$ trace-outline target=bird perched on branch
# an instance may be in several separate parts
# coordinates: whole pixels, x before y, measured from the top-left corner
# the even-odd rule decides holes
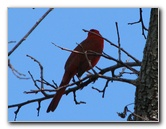
[[[49,106],[48,107],[47,112],[54,111],[57,107],[60,100],[65,91],[66,87],[63,86],[66,85],[70,82],[70,81],[73,76],[76,75],[79,77],[85,72],[91,69],[96,65],[100,58],[100,55],[94,54],[97,53],[102,54],[103,49],[104,45],[104,40],[98,30],[92,29],[88,32],[88,34],[87,38],[78,45],[70,55],[66,62],[65,66],[65,70],[61,83],[59,87],[61,87],[54,96]],[[73,52],[76,51],[80,53]]]

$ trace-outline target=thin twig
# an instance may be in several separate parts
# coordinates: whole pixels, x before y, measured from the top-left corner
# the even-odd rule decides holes
[[[127,66],[133,67],[136,66],[141,66],[141,62],[138,64],[134,62],[128,62],[121,64],[117,64],[109,67],[103,68],[99,73],[99,74],[103,74],[102,75],[109,71],[115,70],[122,67]]]
[[[115,81],[125,82],[130,84],[134,84],[132,85],[136,86],[135,83],[138,83],[134,80],[122,78],[119,78],[106,76],[102,75],[109,71],[116,70],[114,69],[120,68],[125,66],[122,64],[119,65],[115,65],[110,67],[108,67],[100,71],[99,73],[95,74],[89,74],[85,77],[73,83],[59,87],[56,90],[56,91],[61,89],[62,88],[66,87],[70,87],[76,84],[76,85],[79,84],[79,86],[78,87],[70,88],[64,92],[66,93],[64,94],[68,95],[69,93],[82,88],[86,86],[92,82],[93,82],[99,78],[106,79],[112,81],[112,80]],[[140,63],[139,65],[135,62],[127,62],[129,63],[124,63],[125,65],[130,66],[140,66]]]
[[[148,31],[148,30],[145,26],[143,20],[142,12],[142,8],[139,8],[140,15],[140,19],[136,22],[128,23],[128,25],[133,25],[134,24],[141,23],[142,27],[142,34],[146,40],[146,37],[144,31],[144,30]]]
[[[116,23],[116,27],[118,39],[118,46],[119,50],[118,48],[119,61],[121,61],[121,48],[120,50],[121,46],[120,41],[120,36],[118,27],[118,23],[116,21],[115,25]]]
[[[88,55],[89,53],[87,52],[91,50],[86,50],[86,52],[81,44],[78,44],[82,49],[86,59],[91,70],[96,74],[96,72],[93,68],[91,62],[88,57]]]
[[[82,52],[77,51],[68,49],[63,47],[59,46],[56,44],[52,42],[51,42],[53,45],[61,49],[62,50],[64,50],[70,52],[79,54],[83,54],[84,56],[84,53]]]
[[[15,113],[15,117],[14,120],[16,121],[17,116],[19,111],[21,108],[22,107],[25,105],[35,102],[37,102],[49,99],[53,97],[53,95],[49,95],[49,96],[35,99],[26,101],[26,102],[19,103],[17,104],[9,105],[8,108],[12,108],[17,107],[17,110],[13,113]],[[39,108],[39,107],[38,106],[38,108]]]
[[[33,57],[29,55],[25,55],[30,58],[35,62],[38,63],[38,64],[40,68],[40,74],[41,82],[43,81],[43,67],[40,62]],[[41,84],[41,89],[44,89],[44,85],[42,82]]]
[[[16,121],[17,117],[18,114],[21,107],[22,106],[17,106],[17,110],[13,113],[15,113],[15,116],[14,121]]]
[[[76,98],[76,91],[73,91],[73,94],[74,98],[73,96],[75,104],[86,104],[86,102],[82,101],[78,102]]]
[[[38,90],[36,90],[24,91],[25,94],[36,94],[40,92],[44,92],[42,91],[47,92],[56,92],[56,90],[54,89],[42,89],[44,90],[40,89]],[[49,95],[48,94],[48,96],[49,96]]]
[[[28,57],[38,64],[40,68],[40,72],[41,84],[40,88],[39,87],[36,82],[36,79],[35,81],[31,73],[30,72],[29,70],[28,72],[30,75],[34,83],[37,88],[38,89],[41,89],[41,92],[44,96],[48,96],[42,89],[44,89],[44,83],[42,83],[43,81],[43,67],[39,61],[33,57],[29,55],[25,55]]]
[[[94,74],[98,74],[97,73],[92,66],[91,62],[88,58],[88,54],[87,56],[88,52],[87,54],[88,51],[83,52],[85,53],[85,57],[88,63],[90,68],[94,73]]]
[[[40,23],[53,9],[54,8],[50,8],[37,22],[35,24],[25,35],[15,46],[8,54],[9,57],[16,49],[17,49],[19,45],[21,45],[23,41],[27,39],[27,38],[33,31]]]
[[[100,93],[102,93],[102,98],[104,98],[106,89],[108,86],[110,80],[107,80],[105,85],[103,89],[104,90],[99,90],[98,88],[92,87],[92,89],[96,90]]]
[[[133,112],[128,109],[128,106],[133,105],[135,103],[131,103],[127,105],[124,107],[124,108],[123,112],[119,113],[120,112],[117,112],[118,116],[122,117],[120,118],[125,118],[127,116],[127,112],[128,112],[132,113],[129,115],[130,119],[129,118],[127,119],[131,120],[131,116],[134,116],[139,118],[145,121],[149,121],[149,119],[148,119],[136,114],[136,113]],[[156,119],[155,118],[155,120],[156,120]]]
[[[123,67],[121,73],[120,71],[118,76],[117,74],[116,77],[120,77],[125,73],[126,67]],[[129,62],[130,58],[127,60],[125,61],[128,62]],[[130,73],[131,73],[131,72],[130,71]],[[133,74],[134,74],[134,73],[133,72]]]
[[[63,86],[66,87],[72,86],[78,83],[80,83],[80,84],[81,85],[72,88],[68,88],[65,92],[65,94],[69,94],[69,93],[77,90],[81,88],[81,87],[85,87],[86,86],[95,80],[99,78],[102,78],[107,80],[107,82],[105,86],[106,88],[108,84],[109,79],[110,80],[112,80],[126,82],[131,83],[135,81],[126,79],[118,78],[113,78],[101,75],[100,73],[104,73],[103,74],[114,69],[119,68],[124,66],[122,65],[116,65],[114,66],[103,69],[104,70],[100,72],[95,75],[91,74],[90,74],[83,78],[78,81],[77,81],[74,83]],[[21,107],[28,104],[35,102],[38,102],[40,104],[41,101],[51,98],[55,95],[53,93],[52,95],[44,96],[44,97],[31,100],[25,101],[26,102],[10,105],[9,104],[8,108],[18,107],[16,111],[15,112],[15,120],[17,117],[17,115]],[[129,62],[125,64],[133,66],[137,66],[139,65],[135,62]],[[44,89],[44,91],[54,92],[56,91],[55,89],[51,90],[47,89],[49,90]],[[39,87],[39,90],[37,91],[38,90],[34,91],[30,91],[34,93],[37,92],[42,91]],[[83,101],[79,102],[75,101],[78,103],[84,103]],[[35,81],[37,80],[31,79]],[[38,109],[40,106],[39,104]],[[79,82],[83,82],[81,83]],[[57,90],[59,90],[58,88]],[[33,79],[33,76],[32,77]]]
[[[105,79],[111,81],[117,81],[124,82],[134,85],[135,87],[137,82],[136,81],[131,79],[121,78],[112,77],[101,75],[99,73],[98,78],[100,78]]]
[[[12,65],[9,59],[8,60],[8,65],[9,67],[12,71],[15,76],[20,79],[31,79],[24,76],[26,76],[26,75],[17,71]],[[23,77],[22,78],[22,76],[23,76]]]
[[[118,63],[118,64],[122,64],[126,67],[132,71],[136,74],[138,75],[139,73],[137,70],[129,66],[128,66],[121,61],[118,60],[114,58],[103,52],[103,54],[102,54],[89,50],[87,54],[88,55],[101,56],[106,58],[110,60],[112,60]],[[73,50],[70,50],[66,48],[61,47],[55,44],[55,43],[51,43],[54,45],[62,50],[63,50],[75,53],[80,54],[86,55],[84,54],[86,53],[77,51]],[[137,65],[140,65],[140,61],[139,61],[135,63],[139,64]]]
[[[143,117],[139,115],[138,115],[135,113],[131,111],[127,108],[127,112],[129,112],[134,116],[139,118],[145,121],[149,121],[149,119]]]
[[[28,71],[29,74],[34,83],[35,87],[39,90],[40,90],[40,88],[37,84],[30,71]]]
[[[83,29],[84,32],[89,32],[94,34],[102,38],[109,43],[111,44],[109,45],[111,45],[119,49],[119,48],[118,46],[107,39],[102,36],[90,31]],[[140,61],[131,55],[126,51],[122,48],[120,48],[121,51],[122,51],[128,56],[132,59],[137,63],[138,63],[139,65]]]
[[[57,89],[58,88],[57,84],[53,81],[52,80],[53,84],[52,84],[47,81],[43,79],[42,81],[40,80],[35,80],[38,82],[42,83],[51,87],[54,89]],[[45,88],[44,87],[44,89],[45,89]]]
[[[16,43],[16,41],[9,41],[8,43],[10,44],[11,43]]]
[[[123,65],[124,66],[135,73],[135,74],[139,75],[139,71],[138,71],[135,69],[129,66],[121,61],[118,60],[114,58],[103,52],[104,53],[100,56],[102,56],[106,58],[114,61],[117,62],[117,65]],[[140,65],[142,63],[139,62],[136,64]],[[113,74],[114,76],[114,73]]]
[[[38,102],[37,115],[38,117],[40,112],[41,106],[41,100],[38,101]]]

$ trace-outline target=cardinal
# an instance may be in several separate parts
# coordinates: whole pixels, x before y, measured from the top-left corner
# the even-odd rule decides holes
[[[104,40],[98,30],[94,29],[91,29],[89,33],[88,31],[88,35],[87,38],[80,43],[74,50],[70,55],[66,62],[65,67],[65,71],[61,82],[59,87],[61,87],[54,96],[49,106],[48,105],[47,113],[51,111],[53,112],[57,107],[60,100],[65,91],[66,87],[63,86],[69,84],[70,80],[76,75],[78,78],[81,77],[82,74],[87,71],[94,67],[96,65],[100,58],[100,56],[98,55],[93,54],[93,52],[101,54],[103,50],[104,44]],[[79,54],[82,53],[86,53],[84,52],[88,53],[86,55],[84,54]],[[81,52],[79,53],[73,52],[75,51]]]

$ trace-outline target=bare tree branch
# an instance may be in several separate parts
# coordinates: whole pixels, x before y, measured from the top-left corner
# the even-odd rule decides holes
[[[118,46],[119,50],[118,48],[119,61],[121,61],[121,48],[120,50],[121,46],[120,41],[120,36],[118,27],[118,23],[116,21],[115,25],[116,24],[117,33],[118,39]]]
[[[12,108],[17,107],[17,110],[13,113],[15,113],[15,117],[14,120],[16,120],[17,116],[18,113],[21,108],[22,107],[28,104],[35,102],[40,102],[44,100],[46,100],[53,97],[54,96],[50,95],[49,96],[35,99],[26,101],[21,103],[10,105],[9,104],[8,108]],[[39,111],[37,108],[38,112],[39,112]],[[39,108],[39,107],[38,106],[38,108]]]
[[[123,112],[119,113],[120,112],[117,112],[118,116],[122,117],[120,118],[125,118],[126,117],[128,112],[130,113],[130,114],[127,119],[128,121],[132,121],[134,120],[130,117],[137,117],[143,120],[144,121],[148,121],[151,119],[145,118],[133,112],[128,109],[128,106],[132,105],[135,103],[131,103],[127,105],[124,107],[124,108]],[[159,120],[157,119],[153,119],[152,117],[153,122],[154,120],[157,121]]]
[[[116,77],[120,77],[125,73],[127,72],[125,72],[126,68],[127,67],[123,67],[121,73],[120,71],[118,76],[117,74]],[[129,62],[129,58],[128,60],[125,61],[128,62]],[[134,73],[132,72],[132,74],[136,74]],[[131,72],[130,71],[130,73],[131,73]]]
[[[146,38],[144,30],[148,31],[148,30],[145,26],[143,20],[142,12],[142,8],[139,9],[140,15],[140,19],[136,22],[128,23],[128,25],[131,25],[141,23],[142,27],[142,34],[146,40]]]
[[[94,73],[96,74],[97,73],[93,68],[91,62],[88,58],[88,54],[89,54],[91,53],[87,53],[90,51],[85,51],[82,45],[80,44],[79,44],[83,50],[83,52],[87,61],[89,65],[89,66]],[[92,53],[93,53],[93,52],[92,51]]]
[[[52,84],[47,81],[43,79],[44,80],[35,80],[38,82],[42,83],[51,87],[54,89],[57,89],[58,87],[58,86],[52,79],[53,84]],[[45,88],[44,87],[44,89],[45,89]]]
[[[73,91],[73,97],[74,95],[73,99],[74,97],[74,101],[76,105],[81,104],[86,104],[86,102],[82,101],[78,102],[76,98],[76,91]]]
[[[41,71],[40,76],[41,82],[43,81],[43,67],[40,62],[33,57],[29,55],[25,55],[30,58],[35,62],[38,63],[38,64],[40,68],[40,73]],[[44,85],[42,82],[41,84],[41,89],[44,89]]]
[[[107,88],[110,81],[111,80],[107,80],[105,85],[103,89],[104,90],[99,90],[98,88],[92,87],[92,89],[96,90],[100,93],[102,93],[102,97],[103,99],[105,94],[106,88]]]
[[[118,60],[103,52],[103,54],[97,53],[93,51],[88,51],[91,52],[87,54],[90,55],[95,55],[93,56],[97,55],[95,56],[101,56],[107,59],[112,60],[119,64],[122,64],[127,68],[132,71],[136,74],[138,75],[139,73],[137,70],[131,67],[126,64],[125,64],[121,61]],[[80,54],[86,55],[84,54],[86,53],[73,50],[70,50],[66,48],[61,47],[55,44],[55,43],[51,43],[53,44],[57,47],[61,49],[62,50],[63,50],[75,53]],[[137,65],[140,65],[140,61],[139,61],[135,63],[139,64]]]
[[[118,60],[114,58],[103,52],[103,53],[104,54],[100,55],[108,59],[115,61],[117,64],[117,65],[121,65],[120,64],[132,71],[136,74],[139,75],[139,71],[138,71],[135,69],[129,66],[121,61]],[[141,64],[140,62],[137,62],[137,66]],[[112,75],[114,76],[114,71],[112,71]]]
[[[41,102],[43,100],[40,100],[39,102],[38,100],[38,105],[37,112],[37,116],[39,116],[41,106]]]
[[[29,55],[26,56],[33,60],[33,61],[37,63],[40,69],[40,77],[36,79],[35,79],[30,71],[28,71],[29,74],[33,82],[33,84],[35,88],[31,90],[27,91],[24,91],[25,94],[33,94],[42,93],[40,94],[44,96],[43,97],[37,98],[20,103],[16,104],[9,105],[8,108],[18,107],[14,113],[15,113],[15,120],[16,120],[18,113],[22,107],[26,105],[35,102],[39,103],[38,104],[37,111],[37,115],[38,117],[40,112],[42,101],[52,98],[56,92],[62,88],[67,88],[67,89],[64,94],[68,95],[68,94],[72,92],[73,93],[73,97],[75,104],[85,104],[87,103],[82,101],[78,102],[76,98],[76,92],[80,89],[82,89],[98,79],[102,79],[106,81],[104,86],[102,90],[92,87],[92,89],[96,90],[101,93],[102,93],[102,97],[104,98],[106,90],[106,89],[109,85],[109,82],[117,81],[131,84],[135,86],[139,83],[137,79],[134,79],[122,78],[122,75],[126,73],[127,74],[134,74],[139,77],[139,72],[140,71],[133,67],[137,66],[139,67],[141,66],[141,62],[126,51],[122,48],[121,47],[119,30],[117,21],[116,24],[116,28],[118,41],[118,45],[117,45],[113,43],[109,40],[93,32],[83,29],[84,32],[87,32],[92,33],[102,38],[112,46],[118,49],[118,59],[114,58],[107,54],[103,52],[102,54],[94,52],[95,51],[85,51],[81,52],[64,48],[53,43],[52,44],[57,47],[63,50],[79,54],[83,54],[88,62],[90,67],[93,72],[89,74],[82,78],[76,78],[78,79],[73,78],[73,82],[69,84],[59,87],[57,85],[53,80],[52,83],[51,83],[44,79],[44,69],[42,65],[38,60],[33,57]],[[114,61],[115,65],[109,66],[105,68],[100,68],[96,66],[97,70],[93,69],[91,63],[88,58],[88,55],[101,56],[108,60]],[[53,9],[54,8],[50,8],[38,21],[27,33],[16,45],[8,54],[9,57],[18,47],[26,39],[39,24]],[[129,104],[125,106],[123,113],[118,113],[118,115],[122,117],[126,117],[127,112],[131,113],[129,119],[133,116],[137,116],[136,114],[132,113],[128,108]],[[127,23],[133,25],[131,24],[141,23],[142,25],[142,33],[146,39],[144,31],[144,30],[148,30],[144,25],[142,17],[142,10],[140,7],[140,18],[139,22]],[[121,54],[126,54],[127,56],[133,60],[133,62],[129,62],[129,59],[125,62],[123,62],[121,58]],[[20,73],[10,64],[10,59],[9,62],[9,67],[15,72],[21,76],[25,75]],[[121,72],[118,73],[120,74],[115,75],[115,71],[120,68],[122,68]],[[48,87],[46,90],[43,85],[47,85]],[[128,71],[130,72],[125,72],[126,69],[130,70]],[[46,94],[53,92],[54,92],[54,94]],[[109,72],[113,74],[108,75]],[[80,45],[82,49],[84,48]]]
[[[8,44],[15,43],[17,42],[15,41],[9,41]]]
[[[26,56],[30,58],[39,65],[40,71],[40,79],[35,80],[29,70],[29,72],[28,72],[34,84],[34,86],[38,89],[27,91],[25,91],[26,94],[35,93],[35,94],[40,92],[45,96],[42,98],[40,98],[27,101],[22,103],[11,105],[7,106],[9,107],[7,108],[18,107],[16,111],[15,112],[15,121],[17,117],[17,115],[21,107],[27,104],[35,102],[38,102],[37,115],[39,115],[41,105],[41,101],[51,98],[55,95],[54,94],[50,95],[46,94],[46,92],[55,92],[61,89],[61,88],[68,87],[64,94],[68,95],[68,94],[72,92],[74,96],[74,102],[77,104],[86,103],[82,101],[78,102],[76,99],[76,91],[80,89],[84,89],[82,88],[85,87],[89,84],[93,82],[99,78],[107,80],[104,88],[101,92],[102,92],[102,97],[104,97],[106,89],[108,86],[109,81],[117,81],[126,82],[134,85],[137,83],[136,80],[132,80],[118,77],[119,76],[115,76],[115,75],[111,77],[109,76],[104,76],[105,73],[111,71],[113,74],[115,70],[119,68],[124,67],[134,71],[132,67],[135,66],[139,66],[141,65],[140,61],[139,64],[135,62],[129,62],[123,63],[123,62],[113,58],[106,54],[102,54],[96,53],[92,51],[88,51],[91,53],[85,52],[80,52],[74,51],[58,46],[53,43],[54,45],[63,50],[69,51],[71,52],[75,52],[79,54],[83,54],[86,56],[88,55],[86,54],[91,54],[99,56],[99,55],[105,57],[106,59],[110,59],[115,61],[117,64],[113,66],[102,69],[97,69],[100,70],[97,74],[97,72],[93,74],[89,74],[85,77],[81,79],[78,79],[78,81],[74,81],[73,83],[59,87],[58,88],[54,81],[54,85],[52,84],[51,84],[44,79],[43,74],[43,67],[40,62],[33,57],[28,55]],[[49,86],[54,89],[44,89],[44,84],[48,85]],[[37,84],[37,82],[41,83],[41,84],[40,88]],[[71,88],[69,87],[76,85],[75,87]],[[95,89],[98,91],[100,91],[96,88],[92,88]],[[87,61],[89,61],[88,58]]]
[[[40,23],[53,9],[54,8],[50,8],[37,22],[35,24],[25,35],[15,46],[8,54],[9,57],[16,49],[17,49],[19,45],[21,45],[23,41],[27,39],[27,37],[32,33],[30,32],[34,32],[33,31]]]
[[[132,84],[138,83],[135,80],[131,80],[122,78],[110,77],[102,75],[103,74],[109,71],[115,70],[117,68],[123,67],[123,65],[114,65],[116,66],[109,67],[102,70],[99,73],[95,74],[90,74],[83,78],[73,83],[66,85],[62,87],[59,87],[55,89],[49,90],[51,89],[41,89],[40,87],[36,86],[38,90],[32,90],[29,92],[23,92],[26,93],[36,93],[40,92],[45,93],[46,91],[50,92],[54,92],[61,89],[61,88],[65,87],[69,87],[75,85],[76,85],[76,87],[70,88],[67,89],[64,94],[68,95],[68,94],[72,92],[74,96],[74,100],[76,104],[79,104],[84,103],[84,104],[86,103],[82,101],[78,102],[76,99],[76,96],[75,92],[83,87],[85,87],[92,82],[93,82],[99,78],[106,79],[107,81],[103,90],[103,94],[102,97],[104,97],[105,91],[108,86],[108,82],[112,80],[117,81],[126,82]],[[26,102],[10,105],[7,107],[10,108],[17,107],[17,110],[15,112],[15,121],[17,117],[17,115],[21,107],[34,102],[38,102],[37,115],[39,115],[41,105],[41,101],[43,101],[53,97],[54,95],[55,94],[49,95],[44,95],[43,93],[44,97],[31,100],[25,101]],[[133,66],[137,66],[139,65],[135,62],[130,63],[128,61],[126,64]],[[34,83],[35,86],[36,84],[36,79],[35,81],[32,75],[31,77]],[[48,83],[47,83],[48,85],[50,84]],[[80,83],[79,84],[79,85],[76,84]],[[45,82],[47,82],[46,80]],[[42,81],[41,83],[43,83]]]
[[[93,32],[83,29],[84,32],[89,32],[94,34],[102,38],[109,43],[111,43],[109,44],[121,50],[122,51],[128,56],[132,59],[137,63],[138,63],[139,65],[140,61],[134,57],[122,48],[120,48],[115,44],[110,41],[102,36],[99,35]]]
[[[24,76],[26,76],[26,75],[17,71],[13,66],[10,61],[10,59],[8,59],[8,65],[9,67],[12,71],[15,76],[20,79],[31,79]]]
[[[33,57],[28,55],[26,56],[30,58],[35,62],[38,63],[38,64],[40,68],[40,76],[41,82],[43,82],[43,67],[40,62]],[[41,83],[41,85],[39,88],[36,82],[36,79],[35,81],[31,73],[30,72],[29,70],[28,72],[30,75],[34,83],[37,88],[37,89],[41,89],[41,91],[44,96],[48,96],[47,95],[42,89],[44,89],[44,84],[45,83]]]

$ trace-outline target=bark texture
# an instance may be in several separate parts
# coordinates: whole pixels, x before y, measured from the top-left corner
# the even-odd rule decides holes
[[[150,21],[148,35],[146,43],[144,50],[144,54],[141,67],[139,79],[138,80],[138,84],[136,89],[135,106],[135,114],[136,114],[141,117],[135,117],[135,121],[142,121],[146,120],[149,121],[158,120],[158,96],[159,87],[158,86],[158,9],[156,8],[152,8],[151,11]]]

